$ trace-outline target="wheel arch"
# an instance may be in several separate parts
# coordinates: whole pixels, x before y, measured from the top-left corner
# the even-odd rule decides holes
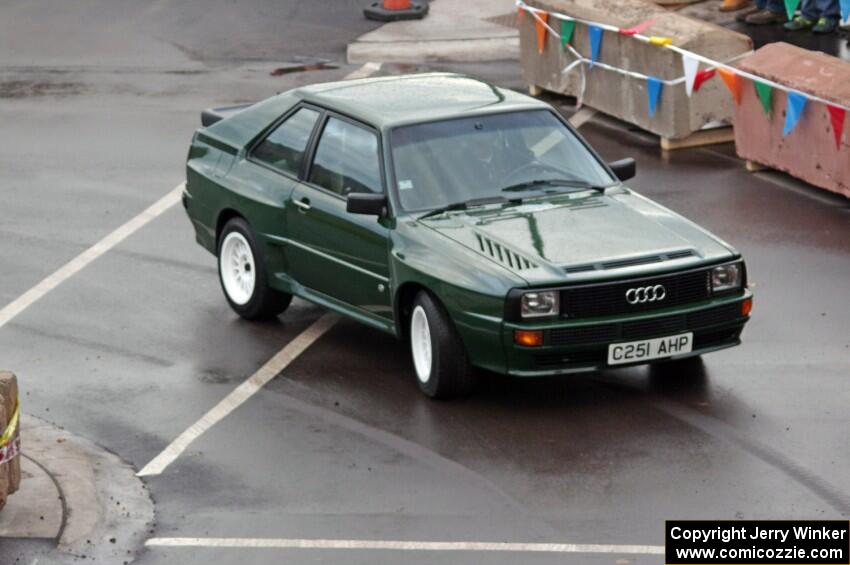
[[[431,295],[434,299],[442,304],[442,302],[435,292],[423,283],[416,281],[408,281],[403,283],[396,289],[393,307],[395,320],[397,320],[396,329],[398,339],[407,340],[409,331],[408,324],[410,316],[412,312],[412,304],[418,293],[424,291]]]
[[[216,251],[216,255],[218,255],[218,251],[220,244],[220,236],[225,225],[232,219],[237,217],[243,219],[246,223],[250,224],[244,216],[236,210],[232,208],[225,208],[219,212],[216,222],[215,238]]]

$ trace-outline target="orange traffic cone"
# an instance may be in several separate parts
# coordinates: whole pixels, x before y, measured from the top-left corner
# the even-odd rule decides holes
[[[425,3],[415,0],[379,0],[374,2],[368,7],[364,9],[365,18],[380,21],[393,21],[402,20],[421,19],[427,14],[429,6]]]

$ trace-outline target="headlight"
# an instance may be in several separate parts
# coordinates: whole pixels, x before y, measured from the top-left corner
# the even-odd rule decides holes
[[[711,272],[711,279],[712,291],[715,293],[733,290],[741,288],[742,284],[742,263],[731,263],[714,267]]]
[[[521,298],[521,314],[522,318],[528,318],[550,316],[558,315],[560,310],[559,305],[559,291],[535,291],[524,293]]]

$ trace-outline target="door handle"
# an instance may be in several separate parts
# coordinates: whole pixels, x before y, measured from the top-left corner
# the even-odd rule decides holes
[[[301,210],[299,211],[305,212],[311,209],[310,200],[307,198],[303,198],[300,200],[293,200],[293,203]]]

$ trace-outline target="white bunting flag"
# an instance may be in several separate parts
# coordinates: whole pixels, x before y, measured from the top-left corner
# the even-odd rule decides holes
[[[682,61],[684,70],[686,90],[688,97],[692,96],[695,80],[700,62],[695,58],[682,54]]]

